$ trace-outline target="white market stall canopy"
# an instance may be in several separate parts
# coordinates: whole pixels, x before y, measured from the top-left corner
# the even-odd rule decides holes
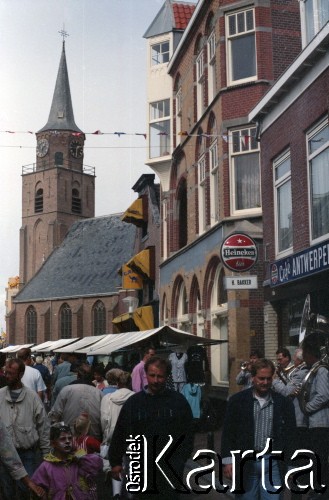
[[[156,339],[160,344],[162,348],[168,348],[176,346],[184,346],[187,348],[191,345],[201,344],[202,345],[213,345],[228,342],[225,340],[218,340],[205,338],[190,334],[169,326],[163,326],[158,328],[144,331],[131,332],[127,332],[116,334],[110,334],[94,344],[74,351],[76,353],[80,353],[90,355],[106,355],[121,349],[136,347],[140,344],[145,344],[146,339],[150,343]]]
[[[105,338],[105,337],[109,337],[109,335],[99,335],[97,336],[90,336],[84,337],[71,344],[53,349],[54,352],[63,353],[72,353],[72,349],[74,348],[74,352],[85,347],[88,347]]]
[[[33,342],[32,344],[28,344],[11,346],[7,346],[7,347],[0,350],[0,352],[5,353],[15,353],[19,351],[20,349],[25,348],[29,348],[34,345]]]
[[[38,345],[33,347],[32,352],[44,353],[46,352],[55,351],[56,349],[61,347],[72,343],[78,340],[78,338],[73,338],[69,339],[60,339],[56,341],[48,342],[41,344]]]

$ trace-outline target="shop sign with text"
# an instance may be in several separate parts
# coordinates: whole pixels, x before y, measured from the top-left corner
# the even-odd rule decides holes
[[[272,263],[270,273],[271,286],[273,287],[299,279],[312,275],[325,270],[329,270],[329,242],[328,240],[317,245],[310,247],[305,250],[292,255]]]

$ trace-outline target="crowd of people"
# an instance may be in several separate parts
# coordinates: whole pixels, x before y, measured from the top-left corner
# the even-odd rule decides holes
[[[183,475],[185,463],[192,456],[195,420],[200,416],[190,395],[191,383],[181,381],[181,353],[173,353],[171,361],[157,355],[154,348],[148,347],[141,353],[141,359],[130,372],[112,366],[92,365],[73,354],[63,354],[57,357],[33,357],[30,349],[20,349],[12,359],[0,354],[0,500],[43,498],[49,500],[99,500],[98,483],[100,476],[110,484],[112,498],[179,498],[184,488]],[[324,359],[320,341],[308,336],[292,356],[287,348],[279,348],[276,354],[277,366],[258,351],[251,351],[249,361],[242,364],[236,380],[241,389],[229,397],[222,429],[220,457],[222,462],[222,477],[229,481],[237,498],[244,500],[283,498],[284,491],[290,490],[292,500],[307,492],[309,499],[328,498],[329,462],[328,430],[329,426],[329,367]],[[297,467],[299,472],[296,477],[290,472]],[[309,450],[300,455],[297,450]]]
[[[167,497],[170,486],[156,470],[154,453],[160,453],[170,434],[180,441],[180,450],[174,461],[176,470],[182,472],[185,462],[190,455],[192,439],[192,411],[185,397],[178,392],[168,389],[168,377],[171,372],[169,361],[157,356],[153,348],[147,347],[131,373],[115,367],[99,365],[92,366],[88,362],[79,360],[75,354],[63,354],[57,357],[33,356],[30,349],[24,348],[17,352],[16,356],[6,360],[5,355],[0,353],[0,456],[0,500],[40,498],[59,500],[76,499],[74,500],[98,499],[97,483],[100,477],[112,484],[112,498],[131,498],[146,488],[149,499],[157,496]],[[127,458],[126,451],[132,438],[137,440],[142,433],[145,440],[143,451],[139,455],[139,470],[148,470],[148,476],[136,483],[136,474],[127,473],[132,461]],[[127,476],[132,484],[130,494]],[[174,499],[176,493],[169,492]]]

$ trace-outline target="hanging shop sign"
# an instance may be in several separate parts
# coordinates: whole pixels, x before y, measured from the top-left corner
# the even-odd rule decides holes
[[[304,250],[272,263],[271,266],[271,286],[273,287],[297,280],[329,269],[329,241],[327,240]]]
[[[244,233],[233,233],[224,240],[221,246],[221,258],[224,265],[233,272],[245,272],[251,269],[256,264],[258,257],[258,250],[255,242],[251,237]]]

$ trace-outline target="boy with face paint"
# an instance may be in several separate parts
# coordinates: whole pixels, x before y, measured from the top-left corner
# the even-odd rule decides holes
[[[72,434],[70,428],[63,423],[57,423],[51,426],[50,435],[50,440],[53,451],[44,457],[44,461],[38,468],[33,475],[33,481],[44,488],[49,498],[53,500],[62,500],[68,498],[73,498],[76,500],[97,500],[97,494],[94,479],[98,473],[102,470],[103,461],[97,454],[86,454],[81,450],[76,454],[73,449]]]

